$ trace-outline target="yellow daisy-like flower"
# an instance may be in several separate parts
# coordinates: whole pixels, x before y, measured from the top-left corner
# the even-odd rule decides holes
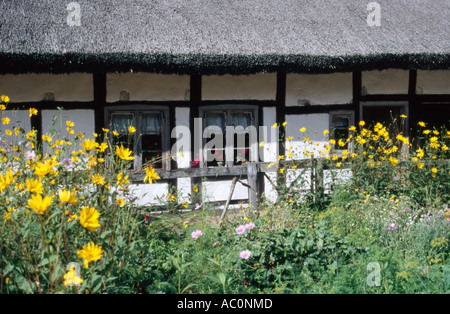
[[[10,221],[12,213],[16,211],[16,209],[12,208],[8,208],[8,211],[5,213],[4,218],[6,221]]]
[[[87,245],[83,246],[82,250],[77,251],[77,256],[82,259],[84,259],[84,264],[85,268],[88,268],[88,264],[92,262],[100,260],[103,254],[103,250],[102,250],[101,246],[97,245],[93,242],[92,242]]]
[[[197,185],[194,185],[193,188],[193,190],[196,194],[199,190],[198,188]]]
[[[117,185],[123,187],[123,185],[129,184],[130,183],[128,179],[128,175],[124,177],[122,172],[120,172],[117,176]]]
[[[59,190],[59,197],[61,201],[61,202],[71,204],[76,204],[77,202],[76,196],[76,192],[74,191]]]
[[[31,200],[28,200],[28,205],[37,213],[43,215],[48,208],[51,204],[53,200],[53,198],[49,196],[47,196],[44,198],[39,194],[35,195],[31,195]]]
[[[81,285],[82,282],[83,284],[83,279],[80,278],[75,270],[75,267],[72,266],[69,271],[65,274],[64,275],[64,285],[66,288],[70,286],[77,286]]]
[[[127,160],[129,161],[134,160],[134,156],[130,156],[132,155],[132,151],[127,148],[124,148],[122,144],[119,148],[119,146],[116,146],[116,153],[119,158],[123,160]]]
[[[121,198],[117,198],[117,199],[116,201],[119,206],[122,207],[126,204],[126,201],[125,200]]]
[[[66,121],[66,126],[72,128],[73,128],[75,124],[73,123],[75,122],[70,121]]]
[[[100,214],[95,208],[83,206],[82,209],[80,216],[80,224],[85,228],[91,231],[95,231],[100,225],[98,220],[100,215]]]
[[[9,97],[5,95],[1,95],[0,100],[1,98],[1,102],[6,103],[7,103],[11,100],[10,99]]]
[[[40,180],[41,179],[53,171],[53,166],[54,168],[55,164],[52,160],[46,160],[45,163],[41,162],[38,163],[35,169],[35,174],[39,176]]]
[[[101,175],[97,173],[93,175],[92,178],[93,183],[97,185],[104,185],[105,181],[105,178]]]
[[[306,131],[306,128],[304,127],[300,129],[300,133],[301,131],[302,133]]]
[[[153,183],[153,179],[154,180],[160,179],[160,177],[156,171],[152,168],[146,168],[146,175],[144,179],[144,184],[147,180],[151,185]]]
[[[128,128],[128,132],[132,134],[136,132],[136,128],[133,126],[129,126]]]
[[[42,194],[43,192],[43,186],[41,181],[36,179],[26,179],[26,183],[27,189],[30,193],[38,194]]]
[[[183,203],[182,201],[182,206],[186,208],[187,208],[189,204],[185,201]]]
[[[6,117],[2,119],[2,123],[5,125],[8,125],[10,123],[10,119],[7,117]]]
[[[34,108],[30,108],[29,111],[30,112],[29,117],[33,117],[31,116],[36,115],[38,114],[38,110]]]
[[[422,122],[418,122],[418,125],[422,127],[426,127],[426,124],[425,123],[421,121]]]
[[[94,149],[100,145],[94,140],[92,139],[86,139],[81,145],[85,151],[89,151]]]

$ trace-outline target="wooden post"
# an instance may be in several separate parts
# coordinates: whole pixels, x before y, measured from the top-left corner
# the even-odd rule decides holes
[[[248,191],[249,197],[249,201],[250,209],[252,212],[257,210],[257,179],[258,176],[257,167],[256,163],[249,162],[251,163],[247,163],[247,168],[248,166],[247,173],[248,183],[250,187],[249,187]]]

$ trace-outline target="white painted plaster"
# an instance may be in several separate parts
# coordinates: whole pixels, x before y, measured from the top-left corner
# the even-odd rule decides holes
[[[287,115],[286,120],[287,124],[286,129],[286,138],[291,137],[294,139],[290,140],[286,140],[286,160],[304,159],[310,158],[307,153],[314,153],[315,157],[320,157],[320,149],[323,153],[325,150],[324,146],[328,143],[328,136],[323,135],[323,131],[329,129],[329,114],[305,114],[303,115]],[[303,128],[305,128],[304,133],[299,130]],[[290,158],[288,153],[292,153],[293,154]]]
[[[312,75],[300,74],[288,74],[286,78],[286,106],[301,106],[305,104],[316,105],[347,104],[352,102],[352,73],[334,73],[332,74],[316,74]]]
[[[227,180],[225,181],[211,181],[203,182],[202,188],[203,196],[204,201],[223,201],[227,200],[230,192],[232,180]],[[235,187],[234,194],[233,192],[232,200],[248,200],[248,188],[244,186],[238,182]],[[247,183],[247,179],[242,179],[242,182]]]
[[[54,101],[91,101],[94,99],[93,92],[93,78],[92,74],[76,73],[71,74],[24,74],[14,75],[10,74],[4,75],[0,75],[0,92],[5,95],[9,96],[12,103],[30,102],[41,101],[45,99],[47,93],[54,93]]]
[[[156,205],[164,203],[165,200],[167,200],[168,190],[168,183],[155,183],[153,184],[133,184],[129,186],[130,191],[132,195],[138,198],[135,203],[136,205],[141,206]],[[159,201],[161,197],[162,201]]]
[[[277,76],[273,73],[267,74],[262,73],[253,75],[239,76],[226,75],[220,76],[202,76],[202,98],[205,100],[274,100],[276,96],[276,82]]]
[[[130,101],[170,101],[189,100],[190,78],[188,75],[179,76],[181,75],[156,74],[150,73],[109,73],[107,76],[107,102],[116,102],[122,99],[120,95],[122,91],[128,92]]]
[[[379,71],[362,71],[362,84],[363,94],[371,95],[378,94],[407,94],[409,86],[409,70],[390,69]]]
[[[450,70],[442,71],[425,71],[419,70],[417,73],[417,77],[416,94],[450,94]]]

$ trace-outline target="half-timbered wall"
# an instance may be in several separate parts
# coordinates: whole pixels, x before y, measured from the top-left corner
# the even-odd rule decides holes
[[[81,131],[90,136],[108,124],[107,111],[117,108],[134,108],[142,106],[148,109],[163,108],[167,114],[167,129],[171,130],[176,126],[184,126],[193,132],[194,120],[210,108],[251,108],[257,117],[257,126],[266,126],[264,146],[264,162],[275,162],[281,154],[287,159],[309,159],[306,149],[318,157],[330,135],[325,136],[323,131],[332,129],[335,116],[348,119],[349,123],[356,124],[363,115],[374,108],[387,108],[391,105],[408,114],[408,126],[413,127],[420,119],[441,120],[450,116],[450,71],[412,71],[397,69],[388,69],[381,71],[356,71],[352,73],[317,74],[264,73],[238,76],[226,75],[167,75],[148,73],[100,73],[90,74],[78,73],[58,75],[44,74],[0,75],[0,93],[10,96],[11,102],[4,114],[10,117],[13,123],[19,122],[25,130],[35,128],[43,135],[52,128],[65,130],[64,123],[68,120],[75,122],[75,132]],[[198,186],[206,201],[224,201],[228,196],[232,177],[226,177],[203,180],[187,177],[159,181],[153,185],[135,183],[131,187],[140,199],[138,204],[157,204],[159,197],[165,198],[170,190],[180,195],[180,201],[191,201],[188,196],[194,185]],[[272,184],[278,180],[275,171],[259,177],[259,192],[270,199],[276,199],[276,194]],[[169,164],[172,170],[190,168],[194,151],[191,146],[178,150],[182,152]],[[248,189],[238,182],[233,198],[234,203],[244,202],[248,197]],[[282,127],[279,140],[286,145],[276,146],[277,139],[270,141],[270,129],[275,123]],[[39,108],[39,115],[30,119],[28,112],[29,107]],[[172,139],[169,134],[169,147],[176,143],[179,133]],[[325,185],[329,187],[330,183],[325,172]],[[240,181],[247,182],[244,174]],[[312,142],[306,144],[305,137]],[[293,170],[292,179],[297,175]]]

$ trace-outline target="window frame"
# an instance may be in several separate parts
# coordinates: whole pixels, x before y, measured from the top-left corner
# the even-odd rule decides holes
[[[115,114],[133,114],[133,125],[136,129],[136,131],[133,135],[133,139],[134,143],[133,150],[134,159],[133,164],[133,169],[138,170],[142,169],[142,125],[142,115],[148,113],[156,113],[160,114],[162,119],[161,124],[161,133],[162,141],[161,145],[162,165],[161,170],[171,170],[170,145],[170,109],[166,106],[140,105],[134,105],[132,106],[128,105],[126,106],[106,106],[104,112],[105,121],[108,128],[112,128],[112,116]],[[112,130],[109,136],[112,137]]]
[[[202,143],[200,158],[200,168],[215,167],[218,166],[208,166],[206,163],[206,152],[204,148],[206,143],[211,139],[203,138],[203,136],[206,126],[206,114],[211,112],[224,113],[225,117],[224,151],[224,166],[229,167],[233,167],[240,166],[234,161],[226,161],[227,141],[229,135],[226,134],[226,126],[233,126],[232,121],[232,114],[240,112],[241,113],[250,113],[251,117],[251,126],[258,128],[259,122],[259,115],[258,117],[259,109],[258,105],[240,105],[222,104],[218,105],[203,106],[199,108],[199,115],[202,119]],[[253,151],[249,151],[254,155],[252,157],[250,154],[250,160],[257,158],[258,154],[257,149]],[[234,143],[233,153],[237,148],[237,143]],[[234,133],[233,135],[233,142],[234,140]],[[251,147],[251,140],[250,145]]]
[[[359,109],[359,120],[363,122],[364,112],[364,107],[400,107],[400,115],[404,114],[408,117],[405,119],[404,130],[404,135],[409,138],[409,102],[407,101],[363,101],[365,102],[360,102]]]
[[[352,110],[334,110],[329,112],[329,124],[330,136],[330,140],[333,139],[337,141],[335,137],[334,130],[335,132],[334,125],[334,121],[336,117],[343,116],[349,118],[349,128],[355,125],[355,112]],[[333,148],[333,152],[334,151],[338,153],[341,153],[346,150],[353,152],[353,145],[351,140],[349,144],[348,142],[348,147],[343,149],[338,149],[337,142]],[[348,129],[349,134],[350,136],[350,132]]]

